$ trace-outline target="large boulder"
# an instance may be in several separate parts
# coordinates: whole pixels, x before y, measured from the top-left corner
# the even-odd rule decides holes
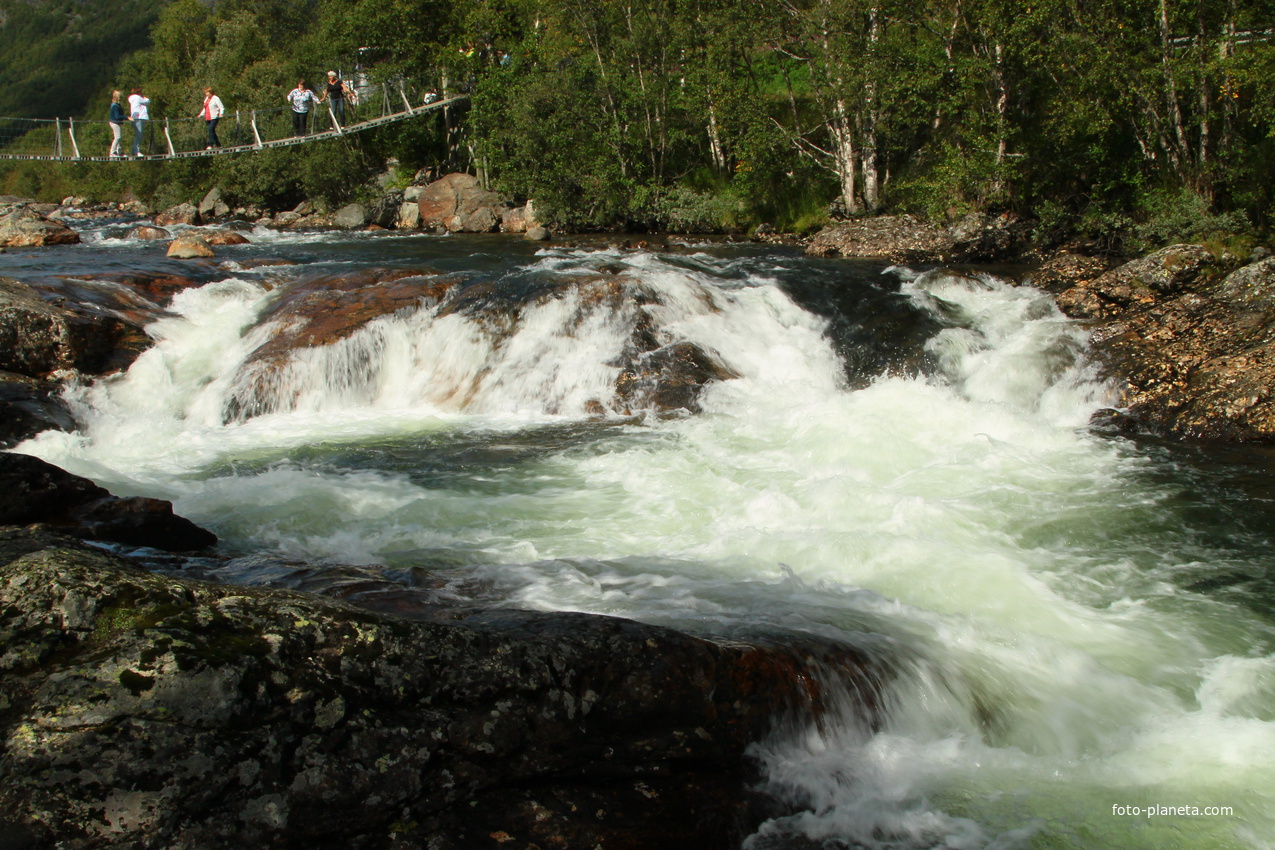
[[[215,256],[213,249],[202,233],[185,233],[171,241],[166,256],[177,259],[186,259],[207,258]]]
[[[218,537],[186,519],[173,514],[171,502],[140,497],[118,498],[87,479],[76,476],[38,458],[0,451],[0,525],[25,525],[37,523],[66,531],[79,537],[178,551],[203,549],[216,543]]]
[[[336,212],[333,217],[333,226],[342,229],[356,229],[361,228],[368,223],[369,215],[367,208],[360,204],[355,203],[347,205]]]
[[[112,848],[385,847],[454,850],[482,847],[735,848],[761,818],[747,749],[782,719],[790,729],[813,723],[832,698],[856,693],[868,718],[881,675],[852,650],[800,641],[795,646],[715,642],[618,619],[588,615],[495,611],[432,622],[392,618],[306,594],[208,584],[144,572],[113,556],[41,534],[0,529],[0,753],[0,834],[10,847]]]
[[[66,370],[98,374],[125,367],[150,343],[139,323],[121,317],[119,313],[93,303],[68,303],[56,305],[43,298],[40,290],[16,280],[0,277],[0,370],[35,378]]]
[[[159,226],[169,226],[179,224],[191,226],[199,224],[201,220],[199,209],[191,203],[181,203],[155,216],[155,224]]]
[[[471,175],[455,172],[430,184],[421,191],[418,202],[421,227],[444,227],[453,232],[491,232],[496,230],[506,205],[499,195],[482,188],[477,179]]]
[[[1200,246],[1180,245],[1167,248],[1061,293],[1058,299],[1065,312],[1092,323],[1094,351],[1118,383],[1124,425],[1170,436],[1232,441],[1275,441],[1275,275],[1275,259],[1262,260],[1226,274],[1226,267]]]
[[[52,220],[27,203],[0,204],[0,247],[36,247],[61,244],[75,244],[81,241],[78,233],[63,223]]]

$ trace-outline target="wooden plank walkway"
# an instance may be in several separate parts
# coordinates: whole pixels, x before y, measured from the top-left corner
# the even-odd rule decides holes
[[[115,157],[103,156],[61,156],[54,154],[14,154],[0,152],[0,159],[70,162],[124,162],[157,161],[249,152],[270,148],[285,147],[335,138],[418,117],[427,114],[468,99],[468,95],[458,95],[365,121],[350,124],[342,128],[310,133],[303,136],[293,136],[241,145],[223,147],[207,150],[175,151],[171,154]],[[129,132],[126,124],[125,135]]]

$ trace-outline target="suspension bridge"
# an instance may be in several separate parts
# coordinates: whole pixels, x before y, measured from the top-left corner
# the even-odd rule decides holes
[[[134,132],[131,122],[122,125],[120,147],[125,156],[109,157],[113,134],[107,121],[64,118],[44,119],[0,118],[0,159],[87,162],[153,161],[232,154],[302,144],[340,137],[434,113],[469,99],[462,94],[433,98],[429,93],[414,103],[403,84],[384,84],[355,87],[355,96],[345,105],[345,123],[339,122],[329,100],[310,110],[305,134],[297,135],[294,127],[291,106],[246,110],[226,110],[216,129],[224,145],[208,149],[207,127],[204,118],[156,118],[146,123],[141,157],[129,156]]]

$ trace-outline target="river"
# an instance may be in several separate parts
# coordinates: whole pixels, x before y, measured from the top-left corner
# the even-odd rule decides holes
[[[1275,547],[1275,454],[1260,448],[1191,446],[1118,436],[1087,424],[1114,396],[1087,355],[1085,329],[1059,314],[1048,295],[994,276],[809,258],[789,249],[686,242],[670,250],[539,246],[508,238],[276,232],[256,229],[250,245],[217,249],[221,260],[241,261],[180,294],[150,332],[156,342],[127,373],[73,393],[80,433],[46,432],[19,447],[123,494],[172,499],[178,512],[216,531],[227,554],[260,552],[337,567],[311,585],[340,593],[345,578],[474,604],[605,613],[715,636],[807,634],[855,646],[888,669],[881,720],[870,724],[849,698],[819,725],[777,732],[755,748],[767,791],[798,813],[763,823],[746,848],[1261,848],[1275,846]],[[376,266],[456,272],[526,305],[501,327],[426,303],[376,320],[338,345],[300,352],[277,377],[259,416],[227,416],[243,392],[242,363],[272,331],[257,320],[297,277]],[[694,414],[619,409],[611,403],[618,355],[640,320],[662,340],[695,342],[739,377],[709,384]],[[0,274],[16,277],[189,269],[107,222],[85,226],[85,245],[0,254]],[[562,288],[533,298],[545,282],[604,275],[639,281],[647,302],[587,301]],[[281,559],[255,573],[249,558],[218,577],[252,584],[285,580]],[[262,255],[294,264],[247,268]]]

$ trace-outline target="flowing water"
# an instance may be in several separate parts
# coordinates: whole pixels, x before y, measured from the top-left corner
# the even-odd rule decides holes
[[[216,272],[205,285],[182,292],[150,331],[156,344],[125,374],[74,393],[80,434],[45,433],[20,447],[124,494],[156,495],[222,536],[224,549],[357,567],[459,601],[618,615],[706,634],[809,634],[857,646],[890,670],[880,722],[868,722],[848,699],[820,724],[779,731],[755,748],[767,790],[797,813],[765,822],[747,848],[1259,848],[1275,846],[1275,589],[1272,585],[1275,456],[1258,449],[1206,449],[1103,435],[1086,424],[1112,396],[1086,356],[1085,333],[1040,292],[992,277],[812,259],[781,249],[701,245],[671,251],[533,247],[518,240],[256,232],[254,245],[222,250],[231,259],[271,254],[299,265]],[[244,392],[244,360],[278,328],[257,322],[294,276],[371,265],[459,272],[523,305],[498,323],[426,302],[374,321],[337,345],[301,351],[273,376],[261,415],[228,415]],[[665,342],[692,341],[739,376],[708,385],[694,414],[621,409],[613,398],[618,359],[639,320]],[[99,227],[82,247],[0,255],[0,273],[19,277],[109,269],[181,270],[161,250]],[[590,299],[559,282],[610,275],[640,282],[644,299]],[[262,583],[247,560],[232,578]]]

